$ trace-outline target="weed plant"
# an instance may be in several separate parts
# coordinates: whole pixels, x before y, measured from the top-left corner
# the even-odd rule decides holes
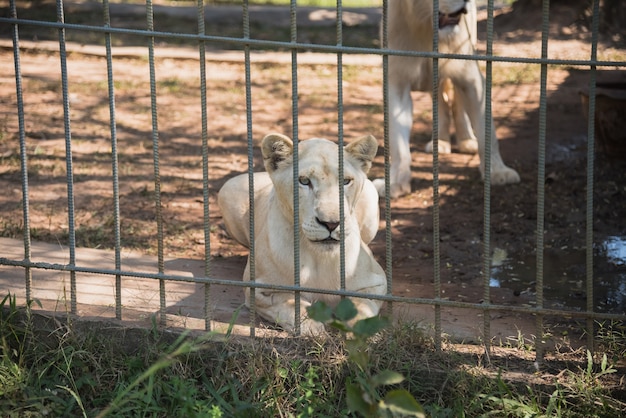
[[[50,315],[35,311],[36,301],[19,308],[14,296],[9,295],[0,300],[0,415],[4,417],[308,417],[391,416],[420,411],[407,406],[421,404],[426,415],[436,417],[528,416],[579,417],[618,417],[626,410],[624,383],[622,324],[604,323],[598,342],[604,352],[593,354],[573,349],[566,359],[546,360],[546,370],[537,375],[528,360],[499,362],[495,353],[487,366],[478,358],[479,347],[469,354],[449,343],[441,353],[436,351],[430,337],[415,323],[390,324],[379,318],[352,325],[343,313],[323,308],[329,336],[317,338],[250,338],[227,334],[185,332],[181,334],[160,330],[155,323],[148,329],[128,328],[119,323],[80,321],[67,314]],[[518,348],[502,348],[513,358]]]

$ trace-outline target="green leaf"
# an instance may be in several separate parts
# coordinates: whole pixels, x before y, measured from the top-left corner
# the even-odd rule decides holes
[[[345,323],[338,320],[332,320],[328,325],[331,327],[336,329],[344,333],[347,333],[352,332],[352,329]]]
[[[403,389],[396,389],[388,392],[382,402],[381,402],[384,407],[394,413],[421,418],[426,416],[422,407],[413,397],[409,392]]]
[[[350,411],[357,412],[361,414],[366,417],[371,415],[371,411],[372,407],[371,400],[368,402],[369,397],[363,390],[359,385],[352,383],[347,383],[346,387],[347,397],[347,405]]]
[[[341,300],[335,309],[335,316],[338,320],[343,321],[348,321],[356,317],[358,312],[354,304],[351,300],[346,298],[346,299]]]
[[[322,323],[326,323],[332,319],[332,311],[330,307],[323,302],[317,301],[310,306],[306,308],[309,318]]]
[[[277,373],[279,377],[284,379],[288,377],[289,373],[289,372],[286,368],[282,367],[280,367],[277,369]]]
[[[365,370],[368,366],[369,361],[369,357],[367,353],[365,351],[357,350],[349,350],[349,359],[358,365],[361,369],[361,370]]]
[[[78,394],[73,390],[69,387],[60,385],[56,385],[56,387],[64,390],[68,392],[74,398],[81,410],[84,418],[87,418],[87,416],[82,400]]]
[[[383,329],[390,325],[390,321],[385,317],[374,316],[374,317],[367,318],[357,321],[353,328],[355,334],[364,337],[369,337],[374,335]]]
[[[347,340],[346,341],[346,350],[351,353],[352,352],[364,352],[367,350],[368,346],[367,342],[365,340],[359,339],[349,339]]]
[[[404,379],[403,375],[397,372],[389,370],[383,370],[372,378],[372,382],[376,387],[384,385],[389,385],[401,383]]]

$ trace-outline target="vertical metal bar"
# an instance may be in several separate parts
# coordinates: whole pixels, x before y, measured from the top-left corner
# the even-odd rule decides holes
[[[392,241],[390,195],[390,163],[389,140],[389,82],[388,77],[389,71],[388,66],[389,54],[382,54],[383,88],[383,104],[384,130],[383,134],[384,154],[385,207],[385,251],[387,287],[386,292],[390,296],[392,293],[393,268],[392,261]],[[388,0],[383,0],[382,9],[382,49],[388,49]],[[390,301],[387,304],[387,315],[391,316],[393,312],[393,307]]]
[[[594,310],[593,267],[593,203],[594,181],[595,133],[596,79],[597,75],[596,70],[596,65],[592,63],[590,67],[589,96],[588,129],[587,161],[586,202],[586,305],[587,313],[591,314]],[[599,0],[594,0],[593,5],[591,62],[597,61],[597,49],[599,26]],[[590,315],[586,320],[587,347],[589,351],[594,352],[594,323],[593,319]]]
[[[487,55],[486,68],[485,95],[485,122],[484,153],[484,192],[483,233],[483,302],[485,306],[491,305],[490,296],[490,282],[491,268],[490,245],[490,231],[491,177],[491,146],[492,138],[495,134],[492,130],[492,105],[491,101],[492,73],[492,61],[488,59],[493,56],[493,0],[488,0],[486,57]],[[489,310],[485,309],[483,312],[484,316],[483,333],[486,353],[490,352],[491,343],[490,316]]]
[[[25,261],[31,261],[31,255],[30,216],[29,208],[28,167],[25,134],[24,109],[22,80],[20,56],[18,24],[14,23],[12,26],[12,34],[15,72],[18,122],[22,187],[23,231],[24,253]],[[25,267],[25,284],[26,298],[27,302],[32,301],[32,272],[30,267]],[[17,20],[17,13],[15,0],[10,0],[10,17]],[[28,309],[31,303],[27,303]]]
[[[250,45],[246,44],[244,50],[245,65],[246,97],[246,110],[248,165],[249,199],[250,250],[249,255],[249,266],[250,282],[256,281],[256,266],[255,225],[254,182],[254,149],[252,119],[251,82]],[[250,335],[254,338],[256,319],[255,288],[249,288],[250,329]],[[250,36],[249,1],[245,0],[243,4],[243,14],[244,38],[249,40]]]
[[[341,240],[340,241],[340,288],[345,291],[346,288],[345,255],[344,215],[345,213],[344,196],[344,149],[343,102],[343,57],[341,52],[337,52],[337,101],[338,123],[338,149],[339,171],[339,199]],[[341,46],[343,38],[342,27],[342,0],[337,0],[336,11],[336,36],[337,46]]]
[[[297,66],[297,49],[295,46],[297,38],[296,0],[290,0],[290,28],[292,48],[291,53],[292,89],[292,113],[293,135],[293,176],[294,230],[294,286],[300,287],[300,238],[299,201],[298,178],[299,174],[298,127],[298,89]],[[294,331],[296,335],[300,334],[301,313],[300,310],[300,290],[294,292],[295,304],[295,312],[294,317],[295,326]]]
[[[119,171],[116,124],[115,101],[115,94],[113,78],[113,71],[111,45],[111,32],[105,32],[105,41],[107,65],[107,80],[109,99],[110,127],[111,137],[112,178],[113,192],[114,229],[115,267],[116,270],[121,270],[121,245],[119,193]],[[115,274],[115,313],[117,319],[122,319],[121,284],[121,275]],[[109,0],[103,0],[104,16],[104,24],[107,29],[111,27]]]
[[[432,125],[433,157],[433,258],[433,266],[435,299],[441,299],[440,245],[439,179],[438,141],[439,135],[439,111],[438,102],[440,81],[439,76],[439,58],[435,55],[432,60],[432,102],[433,110],[432,117],[433,121]],[[439,20],[438,16],[439,4],[438,0],[433,0],[433,52],[438,53],[439,33]],[[437,352],[441,350],[441,336],[442,332],[441,323],[441,306],[435,302],[435,344]]]
[[[208,155],[207,100],[206,77],[206,57],[205,44],[204,40],[198,39],[200,75],[201,113],[201,127],[203,185],[203,206],[204,246],[204,261],[205,265],[204,272],[205,277],[209,277],[211,264],[210,259],[210,227],[209,204],[209,184]],[[205,330],[210,332],[212,315],[210,301],[210,291],[211,287],[209,283],[204,283],[204,312]],[[203,0],[197,0],[198,35],[205,35],[205,27],[204,4]]]
[[[74,267],[76,262],[75,251],[75,220],[74,201],[73,178],[73,169],[71,143],[71,134],[70,111],[68,85],[67,62],[65,35],[65,27],[59,27],[59,39],[61,70],[64,117],[64,127],[66,155],[66,166],[68,209],[68,228],[69,250],[69,265]],[[76,273],[72,270],[70,273],[70,307],[72,315],[76,313]],[[63,25],[64,22],[63,0],[57,0],[57,21]]]
[[[156,83],[154,49],[155,43],[154,36],[149,36],[149,55],[150,87],[151,104],[152,126],[153,157],[155,184],[155,194],[154,192],[157,228],[158,252],[158,273],[164,273],[163,225],[162,216],[161,191],[161,185],[159,161],[159,137],[158,124]],[[166,317],[165,283],[163,279],[159,279],[160,315],[160,321],[161,325],[165,325]],[[153,12],[152,0],[146,0],[147,27],[148,31],[154,31]]]
[[[544,62],[541,66],[540,89],[539,130],[538,159],[537,190],[537,218],[536,241],[536,308],[543,309],[544,296],[543,292],[544,288],[544,231],[545,209],[545,170],[546,158],[545,154],[547,111],[547,76],[548,68]],[[549,19],[549,0],[544,0],[542,11],[542,43],[541,58],[546,59],[548,55]],[[536,339],[535,343],[536,351],[536,363],[539,364],[543,361],[543,353],[544,349],[542,341],[543,329],[543,315],[537,313],[536,320]]]

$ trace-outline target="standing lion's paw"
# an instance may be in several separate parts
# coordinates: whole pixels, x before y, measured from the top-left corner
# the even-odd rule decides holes
[[[395,199],[400,197],[411,193],[411,188],[410,183],[403,184],[395,183],[390,183],[390,198]],[[384,198],[385,196],[385,179],[374,179],[373,183],[378,193],[379,197]]]
[[[449,154],[453,151],[452,150],[450,142],[442,139],[439,139],[438,144],[438,153],[441,154]],[[433,151],[433,141],[431,140],[432,141],[428,142],[425,148],[425,152],[430,153],[434,152]]]
[[[493,170],[491,174],[491,181],[492,185],[501,185],[515,183],[520,183],[520,178],[519,174],[515,170],[508,167],[504,167],[497,170]]]
[[[469,154],[476,154],[478,151],[478,143],[476,139],[472,138],[467,138],[469,139],[465,139],[458,141],[458,148],[460,153]]]

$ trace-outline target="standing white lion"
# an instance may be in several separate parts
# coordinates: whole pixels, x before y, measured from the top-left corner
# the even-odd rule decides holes
[[[343,236],[345,246],[345,290],[374,295],[385,295],[387,282],[384,271],[374,258],[367,244],[375,237],[379,224],[378,194],[372,182],[365,177],[379,146],[373,136],[365,136],[344,147],[343,184],[339,184],[338,146],[329,140],[316,138],[300,142],[298,146],[298,159],[299,221],[298,230],[300,254],[300,286],[324,290],[341,290],[340,242]],[[254,173],[255,281],[259,283],[288,286],[294,286],[294,227],[293,142],[282,134],[269,134],[262,140],[262,151],[266,172]],[[218,202],[226,228],[232,237],[247,248],[251,246],[250,229],[249,186],[248,175],[242,174],[227,181],[219,192]],[[256,310],[262,317],[276,323],[291,332],[295,325],[295,292],[262,288],[255,291]],[[352,298],[358,311],[356,320],[377,315],[382,301],[363,298]],[[300,312],[306,316],[306,308],[318,299],[333,305],[340,300],[339,296],[320,293],[302,292],[300,302]],[[323,325],[306,317],[300,326],[303,334],[317,334],[323,329]],[[342,227],[340,219],[340,186],[344,191],[344,218]],[[248,258],[243,280],[250,280],[250,258]],[[250,290],[245,288],[246,304],[250,305]]]
[[[440,153],[451,153],[449,129],[448,101],[452,107],[459,151],[469,153],[480,152],[480,173],[484,179],[485,109],[485,83],[477,61],[457,59],[439,59],[439,140],[438,149]],[[411,174],[410,133],[413,121],[413,104],[410,91],[432,91],[432,58],[397,56],[390,55],[389,60],[389,85],[390,147],[391,169],[390,173],[391,199],[411,192],[410,182]],[[388,48],[409,51],[432,51],[433,41],[433,5],[431,0],[390,0],[388,4]],[[439,52],[472,55],[476,41],[476,7],[473,1],[461,0],[439,0]],[[493,124],[491,119],[491,182],[495,185],[520,182],[520,177],[516,171],[506,166],[501,158]],[[384,180],[378,179],[375,184],[380,195],[384,196]],[[432,140],[426,147],[426,152],[432,152]]]

